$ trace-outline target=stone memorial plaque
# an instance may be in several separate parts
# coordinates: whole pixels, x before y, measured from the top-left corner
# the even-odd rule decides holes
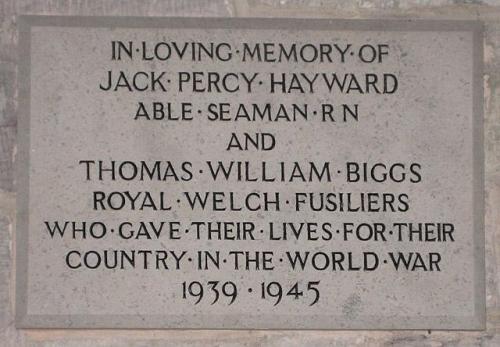
[[[482,27],[474,21],[382,21],[258,19],[21,17],[21,59],[19,107],[17,257],[17,327],[106,328],[351,329],[480,329],[485,325],[482,112]]]

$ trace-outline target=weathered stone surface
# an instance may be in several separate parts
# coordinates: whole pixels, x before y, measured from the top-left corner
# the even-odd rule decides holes
[[[0,127],[11,126],[16,127],[16,113],[15,96],[16,84],[15,67],[14,63],[0,63]]]
[[[0,162],[0,189],[7,191],[12,191],[14,184],[14,165],[13,161],[15,140],[16,136],[16,126],[2,126],[0,129],[0,152],[2,156]]]
[[[223,0],[219,0],[177,1],[173,0],[161,1],[146,1],[136,0],[128,1],[112,0],[108,1],[92,0],[74,0],[70,1],[58,0],[50,0],[46,2],[42,2],[34,0],[19,0],[17,4],[18,13],[29,14],[43,14],[47,15],[52,14],[81,15],[108,15],[131,16],[163,16],[168,14],[179,16],[226,16],[231,15],[232,8],[231,3]]]
[[[0,61],[16,61],[16,45],[15,45],[17,34],[15,21],[16,17],[16,9],[15,0],[7,0],[0,2]]]

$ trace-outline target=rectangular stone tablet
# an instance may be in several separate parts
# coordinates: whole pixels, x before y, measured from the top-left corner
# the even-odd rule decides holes
[[[17,187],[18,191],[16,325],[22,328],[182,328],[267,329],[484,329],[485,323],[484,234],[483,225],[482,24],[466,21],[269,19],[20,17],[20,79]]]

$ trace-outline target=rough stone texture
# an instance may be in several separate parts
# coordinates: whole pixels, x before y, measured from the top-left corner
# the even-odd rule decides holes
[[[500,277],[500,43],[500,2],[496,0],[475,1],[419,0],[361,0],[355,1],[285,0],[149,1],[129,0],[125,1],[57,0],[0,0],[0,7],[0,231],[0,346],[9,346],[227,346],[397,346],[500,346],[500,293],[498,284]],[[231,331],[71,330],[16,330],[13,325],[14,271],[14,257],[12,245],[15,227],[15,195],[13,188],[15,178],[12,162],[15,158],[16,91],[13,87],[15,78],[17,41],[16,14],[90,15],[210,16],[344,18],[399,18],[478,19],[484,21],[486,27],[485,44],[485,133],[486,209],[485,226],[486,230],[487,330],[483,332],[409,331],[350,332],[336,331]]]

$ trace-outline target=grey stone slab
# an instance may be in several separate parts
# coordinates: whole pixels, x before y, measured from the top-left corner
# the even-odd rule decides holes
[[[16,319],[17,327],[112,328],[348,329],[483,329],[485,324],[483,198],[482,83],[482,28],[477,22],[455,21],[229,20],[194,18],[22,17],[21,22],[20,118],[18,124],[18,188]],[[223,64],[217,61],[110,61],[109,51],[112,40],[139,42],[228,42],[235,51],[244,43],[351,43],[354,50],[368,44],[387,44],[391,53],[382,63],[365,65],[352,57],[344,63],[245,63],[236,58]],[[180,71],[256,72],[263,83],[251,93],[197,93],[168,87],[166,93],[104,92],[98,88],[108,71],[164,71],[177,84]],[[306,123],[252,122],[209,122],[206,116],[209,103],[307,103],[316,112],[320,103],[359,103],[362,110],[357,122],[320,122],[311,115]],[[320,87],[313,93],[269,93],[271,73],[322,73],[393,73],[398,76],[398,92],[393,94],[330,94]],[[208,162],[247,160],[252,164],[329,162],[334,179],[328,182],[247,182],[210,180]],[[80,160],[101,160],[106,163],[170,161],[177,167],[183,160],[192,163],[192,177],[183,182],[136,180],[87,178]],[[196,261],[182,260],[178,271],[170,261],[168,269],[145,269],[69,268],[66,260],[79,265],[79,255],[119,251],[184,251]],[[407,203],[399,204],[400,212],[359,212],[342,210],[338,200],[334,211],[316,212],[297,203],[297,192],[332,193],[332,200],[347,192],[361,200],[364,193],[408,195]],[[280,211],[219,211],[189,208],[185,192],[279,193]],[[174,208],[168,211],[120,209],[116,211],[93,209],[95,191],[165,192]],[[347,162],[420,165],[421,180],[347,182]],[[200,115],[191,122],[133,120],[137,102],[165,101],[191,102]],[[251,222],[255,227],[255,240],[208,240],[203,230],[197,240],[193,221]],[[140,222],[179,221],[182,239],[125,240],[118,231],[129,220],[137,227]],[[404,232],[398,242],[394,223],[452,223],[454,239],[443,242],[410,242]],[[333,224],[329,240],[270,240],[271,226],[278,228],[283,222]],[[101,221],[107,226],[104,238],[51,237],[44,222],[65,221]],[[270,132],[276,135],[276,148],[272,151],[225,152],[225,147],[232,132]],[[306,270],[292,270],[286,253],[298,251],[340,256],[353,257],[355,264],[349,269],[346,260],[321,272],[308,266]],[[237,269],[229,254],[233,251],[272,251],[273,271]],[[391,257],[396,254],[440,254],[439,268],[432,271],[397,270]],[[380,223],[388,241],[363,241],[347,232],[345,222],[357,224]],[[208,271],[196,269],[197,251],[221,252],[221,265]],[[303,296],[284,295],[277,305],[260,283],[278,282],[286,293],[297,283]],[[208,281],[234,282],[239,293],[233,304],[220,291],[218,302]],[[200,281],[206,294],[197,305],[189,290],[183,299],[182,282]],[[380,261],[375,271],[356,271],[367,251]],[[312,305],[315,281],[320,281],[318,302]]]
[[[15,71],[15,65],[7,63],[0,63],[0,126],[16,126],[15,97],[16,82]]]
[[[0,128],[0,189],[7,191],[13,191],[14,185],[14,165],[13,160],[14,154],[14,150],[16,138],[16,126],[4,126]]]
[[[8,320],[10,315],[9,304],[10,297],[9,295],[11,291],[9,287],[9,280],[11,273],[10,264],[11,266],[11,240],[8,219],[2,216],[0,220],[0,235],[2,236],[0,239],[0,303],[3,309],[0,313],[0,326],[7,326]]]
[[[160,1],[126,0],[111,0],[107,1],[95,0],[79,0],[70,2],[66,1],[46,1],[42,2],[34,0],[20,0],[16,1],[18,13],[27,15],[34,14],[41,14],[48,15],[55,14],[100,16],[107,15],[128,16],[126,15],[145,16],[160,16],[164,15],[175,16],[226,16],[230,15],[232,9],[231,4],[223,0],[207,0],[185,1],[168,0]]]

